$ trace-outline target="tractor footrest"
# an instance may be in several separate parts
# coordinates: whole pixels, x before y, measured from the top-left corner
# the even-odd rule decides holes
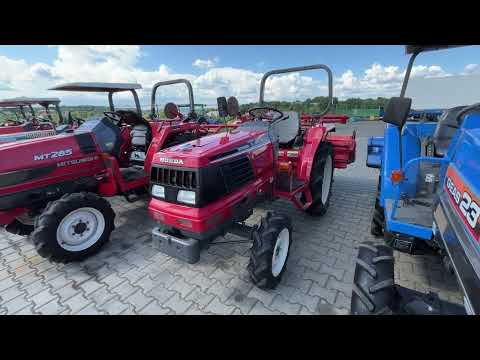
[[[165,233],[159,228],[154,228],[152,231],[152,240],[154,248],[168,255],[191,264],[198,262],[200,258],[200,243],[198,240],[190,238],[181,238]]]

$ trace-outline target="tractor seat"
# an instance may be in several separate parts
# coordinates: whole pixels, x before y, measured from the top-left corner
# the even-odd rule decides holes
[[[131,131],[132,145],[134,147],[140,147],[145,149],[147,145],[147,140],[149,129],[147,125],[143,124],[138,124],[134,126],[133,126]]]
[[[131,165],[142,166],[144,165],[146,154],[147,149],[150,142],[150,129],[148,125],[144,124],[137,124],[132,127],[131,134],[131,138],[132,150],[130,160]]]
[[[458,113],[463,110],[467,106],[459,106],[444,111],[439,118],[437,126],[433,135],[433,141],[435,148],[435,155],[441,157],[445,155],[448,149],[450,142],[455,134],[457,130],[462,124],[465,114],[460,118],[458,120]]]
[[[297,112],[292,111],[288,111],[283,114],[289,118],[280,121],[275,124],[275,132],[278,136],[280,145],[287,147],[291,147],[291,144],[294,142],[300,131],[300,118]]]

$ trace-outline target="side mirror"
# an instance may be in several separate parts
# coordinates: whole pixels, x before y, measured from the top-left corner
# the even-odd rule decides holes
[[[221,97],[217,98],[217,104],[219,115],[220,117],[224,117],[228,116],[228,110],[227,101],[225,97]]]
[[[164,112],[165,116],[169,119],[173,119],[177,117],[179,113],[178,107],[173,103],[167,103],[164,108]]]
[[[234,97],[232,96],[228,98],[227,103],[227,111],[230,116],[236,116],[239,112],[240,110],[238,100]]]
[[[384,109],[383,121],[390,124],[398,126],[400,128],[402,128],[407,120],[409,113],[410,113],[412,100],[411,98],[392,97],[387,104],[385,110]]]

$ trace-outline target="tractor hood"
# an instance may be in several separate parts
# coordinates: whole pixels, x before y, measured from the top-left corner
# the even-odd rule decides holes
[[[166,165],[174,167],[197,168],[206,166],[213,162],[235,154],[242,151],[247,150],[257,145],[270,141],[267,132],[267,128],[263,126],[255,127],[241,127],[232,131],[218,134],[211,135],[163,150],[154,155],[153,164],[160,166]]]
[[[0,175],[13,174],[23,171],[60,166],[58,163],[85,156],[85,152],[89,153],[97,151],[94,143],[90,140],[90,144],[85,144],[86,136],[91,140],[91,135],[87,133],[82,134],[77,133],[75,134],[63,134],[29,140],[24,140],[13,143],[5,144],[0,144]]]
[[[73,134],[63,134],[47,137],[28,140],[24,140],[12,143],[0,144],[0,173],[4,173],[27,168],[33,168],[55,162],[63,158],[72,156],[74,151],[81,152]]]

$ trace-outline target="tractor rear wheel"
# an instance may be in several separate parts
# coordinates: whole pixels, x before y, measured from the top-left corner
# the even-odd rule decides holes
[[[274,289],[280,282],[285,271],[290,249],[292,242],[292,228],[290,219],[283,215],[268,212],[266,216],[261,221],[260,227],[253,232],[253,244],[250,253],[250,260],[247,269],[253,283],[258,287],[262,289]]]
[[[309,186],[313,200],[312,204],[305,211],[311,215],[323,216],[326,212],[329,204],[331,193],[331,187],[333,180],[334,165],[333,158],[333,146],[327,142],[322,142],[319,147],[312,166],[310,182]]]
[[[93,193],[84,192],[78,193],[66,194],[56,201],[50,202],[42,213],[35,219],[35,229],[30,236],[39,254],[55,262],[62,262],[79,261],[99,251],[102,246],[108,241],[111,233],[114,229],[114,221],[115,215],[109,202]]]
[[[371,242],[367,242],[360,245],[356,263],[353,285],[353,289],[351,301],[351,313],[354,315],[371,315],[392,314],[398,299],[394,283],[394,263],[393,250],[385,245],[378,245]]]

